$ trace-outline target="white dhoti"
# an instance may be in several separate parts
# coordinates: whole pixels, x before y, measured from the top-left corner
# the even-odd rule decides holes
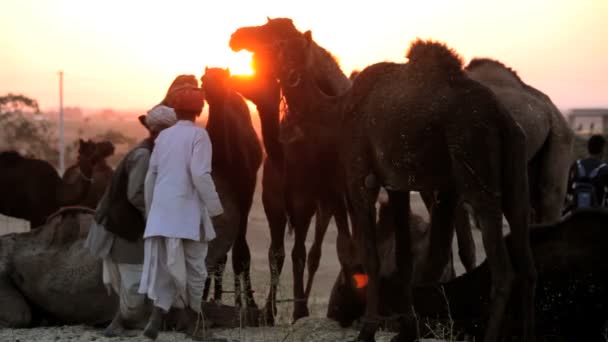
[[[146,294],[153,302],[155,306],[160,308],[167,312],[172,307],[182,308],[187,305],[197,312],[201,312],[201,307],[204,285],[207,275],[205,260],[208,249],[208,243],[185,239],[163,237],[159,236],[154,236],[145,239],[144,246],[144,258],[143,271],[139,289],[139,293]]]
[[[104,284],[109,284],[114,292],[119,296],[119,308],[122,318],[129,321],[140,321],[144,315],[144,309],[145,295],[138,293],[143,265],[139,264],[131,264],[117,263],[113,262],[111,258],[103,258],[103,280]]]

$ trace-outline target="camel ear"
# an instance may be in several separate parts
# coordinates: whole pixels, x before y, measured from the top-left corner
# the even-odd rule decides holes
[[[271,19],[268,15],[267,17],[267,22],[270,22],[271,20]]]
[[[310,47],[312,43],[312,34],[311,30],[309,30],[304,33],[304,37],[306,41],[306,47]]]
[[[206,74],[209,68],[207,67],[209,66],[205,66],[205,72]]]
[[[312,41],[312,34],[311,30],[306,30],[308,31],[304,32],[304,36],[307,41]]]
[[[140,115],[138,118],[139,122],[146,128],[148,129],[148,127],[146,123],[146,115]]]

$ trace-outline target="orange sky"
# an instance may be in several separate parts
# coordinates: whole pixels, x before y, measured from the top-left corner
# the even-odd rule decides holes
[[[228,49],[229,34],[241,26],[263,24],[266,17],[291,17],[300,30],[312,29],[314,40],[338,57],[345,73],[382,60],[401,61],[410,42],[417,37],[440,40],[457,50],[467,61],[476,56],[493,57],[514,68],[526,82],[547,93],[561,109],[585,106],[608,106],[608,0],[461,0],[339,1],[335,0],[283,1],[260,0],[250,1],[148,1],[107,0],[101,1],[71,0],[3,0],[0,15],[0,93],[22,93],[39,100],[42,108],[56,108],[58,104],[57,70],[65,70],[65,92],[64,105],[88,108],[147,109],[159,101],[173,77],[180,73],[201,74],[205,65],[241,67],[247,56],[237,56]]]

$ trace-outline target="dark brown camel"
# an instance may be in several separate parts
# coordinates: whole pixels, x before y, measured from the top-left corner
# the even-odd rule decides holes
[[[96,148],[94,142],[79,140],[79,155],[77,163],[79,172],[77,178],[62,180],[53,166],[49,163],[42,160],[26,158],[15,152],[0,152],[0,187],[3,195],[0,199],[0,213],[6,215],[28,220],[32,228],[36,228],[44,223],[49,216],[63,206],[76,205],[83,201],[90,188],[93,168],[96,162],[95,155]]]
[[[526,149],[531,201],[534,221],[538,223],[545,223],[557,221],[561,216],[563,201],[566,195],[567,177],[569,166],[573,158],[572,154],[574,134],[563,116],[547,95],[523,82],[516,72],[495,60],[484,58],[475,58],[465,68],[467,76],[491,89],[499,100],[507,109],[526,134]]]
[[[572,152],[574,135],[565,119],[548,96],[523,82],[516,72],[495,60],[484,58],[474,58],[465,69],[467,76],[491,89],[499,100],[507,109],[516,122],[521,126],[526,136],[526,152],[528,163],[529,191],[531,199],[531,215],[533,222],[540,223],[554,222],[560,218],[566,190],[568,168],[572,160]],[[465,260],[474,265],[475,261],[475,248],[473,240],[467,234],[468,220],[463,210],[458,210],[458,215],[456,227],[459,240],[459,252],[464,252],[460,257],[466,267]],[[429,252],[433,259],[445,262],[445,256],[438,257],[436,252],[431,248]]]
[[[268,254],[270,270],[270,287],[265,307],[265,318],[266,324],[273,324],[277,310],[276,305],[276,295],[285,256],[284,243],[285,230],[287,221],[285,205],[284,160],[284,149],[279,137],[280,123],[280,87],[277,80],[264,64],[268,60],[255,53],[254,58],[255,76],[231,76],[230,86],[255,104],[261,120],[262,133],[266,154],[264,161],[262,181],[262,200],[264,209],[269,225],[271,240]],[[323,204],[319,204],[316,211],[314,239],[307,256],[308,276],[304,294],[308,298],[311,290],[314,277],[320,263],[322,244],[331,217],[329,212],[323,208]]]
[[[106,188],[109,183],[113,173],[113,169],[108,165],[106,159],[114,153],[114,145],[109,141],[95,142],[95,158],[96,162],[93,168],[91,180],[92,180],[90,188],[84,200],[78,203],[78,205],[87,207],[92,209],[96,208],[98,203],[106,189]],[[68,168],[62,177],[64,182],[73,183],[80,175],[78,164],[75,164]]]
[[[476,225],[481,228],[492,275],[493,294],[490,318],[484,341],[495,341],[499,338],[507,304],[516,278],[521,286],[520,324],[524,342],[532,340],[534,331],[533,308],[535,271],[530,249],[528,231],[529,204],[524,133],[490,90],[467,77],[463,70],[460,57],[444,45],[432,42],[417,41],[410,47],[407,64],[379,63],[368,67],[357,77],[349,93],[341,97],[329,97],[316,82],[307,67],[305,54],[294,55],[293,49],[281,49],[281,80],[300,101],[324,110],[315,112],[325,113],[337,106],[343,114],[340,154],[345,177],[350,210],[356,230],[360,232],[359,244],[365,270],[368,276],[366,319],[357,341],[373,341],[378,322],[379,278],[379,261],[376,241],[374,204],[380,185],[387,189],[396,227],[396,263],[401,292],[398,301],[401,327],[395,341],[414,341],[417,337],[412,305],[412,246],[409,231],[409,191],[437,192],[437,199],[431,214],[431,233],[452,234],[454,210],[459,205],[463,205],[476,221]],[[293,119],[305,134],[335,128],[325,115],[305,116],[294,113]],[[502,213],[509,222],[515,245],[511,260],[502,237]]]
[[[266,153],[263,163],[262,188],[262,202],[269,227],[271,240],[268,255],[270,274],[270,286],[264,310],[265,322],[272,325],[277,311],[276,304],[276,297],[279,279],[283,267],[285,255],[284,244],[285,229],[287,221],[284,199],[284,177],[283,168],[284,162],[283,147],[279,140],[280,108],[280,88],[275,78],[266,74],[263,65],[256,63],[255,68],[256,72],[254,77],[231,76],[229,86],[254,103],[260,116],[263,141]]]
[[[332,146],[312,144],[308,141],[299,141],[291,139],[282,141],[284,154],[283,167],[287,217],[295,233],[295,242],[292,254],[294,277],[294,320],[308,315],[307,301],[312,285],[313,278],[319,264],[321,244],[330,218],[335,217],[339,232],[338,251],[351,249],[349,230],[344,201],[335,187],[337,183],[333,167]],[[279,41],[296,37],[301,37],[302,33],[297,30],[289,18],[270,19],[262,26],[240,28],[231,35],[230,45],[233,50],[246,49],[254,53],[254,60],[263,65],[268,79],[276,78],[276,72],[273,65],[276,61],[272,53],[268,54],[270,48]],[[342,72],[333,58],[327,59],[329,55],[324,49],[325,54],[318,56],[326,68],[317,74],[320,84],[324,85],[327,92],[336,95],[341,93],[350,87],[350,80]],[[305,241],[311,219],[317,211],[315,243],[319,248],[311,249],[307,284],[304,288],[304,270],[306,263],[306,252]],[[299,110],[292,106],[287,98],[289,111]],[[342,258],[340,262],[348,262]],[[338,252],[339,256],[346,254]]]
[[[608,318],[608,265],[605,261],[608,257],[608,251],[605,247],[608,242],[608,213],[598,210],[585,210],[574,213],[558,223],[530,226],[530,237],[532,252],[538,272],[538,283],[536,287],[535,319],[537,323],[537,338],[551,341],[564,339],[569,342],[584,341],[604,341],[605,323]],[[491,275],[487,261],[471,272],[439,286],[434,285],[414,288],[413,293],[415,309],[420,321],[421,337],[425,337],[426,321],[441,320],[446,327],[452,319],[454,335],[466,334],[478,340],[482,339],[488,317],[491,287]],[[363,315],[365,308],[364,288],[357,289],[348,274],[341,274],[334,284],[328,309],[328,317],[338,321],[344,327],[349,326]],[[395,270],[386,257],[380,267],[390,271],[381,278],[381,288],[388,289],[396,287]],[[389,318],[396,308],[394,298],[389,295],[382,295],[380,309]],[[507,312],[517,314],[516,302],[510,300]],[[515,248],[512,236],[507,236],[506,241],[509,252]],[[391,294],[386,289],[382,294]]]
[[[256,307],[251,286],[250,269],[251,254],[246,240],[248,217],[252,204],[257,178],[257,173],[262,161],[262,149],[253,126],[249,110],[244,99],[227,85],[230,75],[230,71],[219,68],[206,68],[201,80],[206,100],[209,105],[209,115],[206,128],[213,146],[213,158],[212,163],[213,173],[219,175],[231,181],[232,192],[235,196],[239,218],[236,237],[232,244],[225,250],[224,257],[232,246],[232,262],[235,275],[235,295],[237,306],[241,304],[243,290],[246,305],[250,307]],[[220,277],[215,280],[221,284],[222,260],[225,265],[225,259],[220,259],[216,266],[209,270]],[[215,240],[210,244],[223,243],[219,238]],[[215,295],[221,297],[221,293]]]

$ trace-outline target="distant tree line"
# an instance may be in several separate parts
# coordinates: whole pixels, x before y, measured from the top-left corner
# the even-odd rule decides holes
[[[26,156],[47,160],[57,167],[58,159],[57,139],[54,133],[54,128],[47,120],[36,120],[37,117],[42,118],[37,101],[26,96],[22,95],[16,95],[11,93],[0,97],[0,150],[14,150]]]
[[[14,150],[25,156],[45,160],[58,168],[59,160],[58,141],[56,124],[45,119],[41,112],[37,101],[24,95],[9,94],[0,97],[0,151]],[[79,138],[91,139],[97,142],[102,141],[110,141],[116,145],[125,145],[129,148],[137,143],[136,139],[126,135],[118,130],[110,129],[93,137],[84,137],[84,131],[79,129]],[[78,149],[78,140],[76,139],[72,142],[66,142],[66,166],[75,160]],[[118,152],[109,158],[109,164],[115,166],[124,156],[124,152]]]

